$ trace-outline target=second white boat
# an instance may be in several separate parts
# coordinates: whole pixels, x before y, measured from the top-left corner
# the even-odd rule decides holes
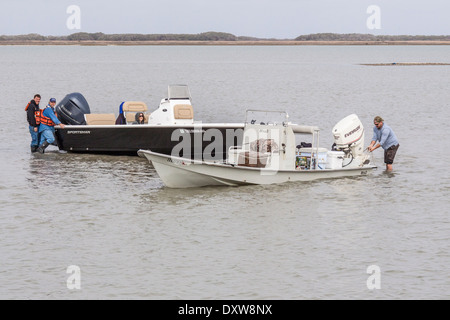
[[[319,143],[319,128],[312,126],[302,126],[289,123],[286,112],[273,112],[253,110],[248,110],[244,129],[242,145],[238,147],[230,147],[226,161],[194,159],[158,153],[147,150],[139,150],[138,155],[149,160],[166,186],[173,188],[201,187],[211,185],[222,185],[233,186],[251,184],[270,184],[299,181],[367,175],[377,168],[371,163],[371,155],[364,150],[364,128],[358,117],[353,114],[343,119],[333,128],[334,144],[333,151],[318,147]],[[296,135],[307,135],[312,136],[312,142],[308,144],[304,143],[296,145]],[[278,115],[278,121],[261,121],[256,116]]]

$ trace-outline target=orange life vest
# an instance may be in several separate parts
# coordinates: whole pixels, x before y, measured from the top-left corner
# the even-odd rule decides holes
[[[44,111],[40,109],[34,111],[34,115],[36,120],[36,124],[39,125],[41,121],[41,113]],[[31,101],[30,101],[25,108],[25,111],[27,111],[31,103]]]
[[[43,113],[45,109],[41,109],[40,112],[40,123],[49,126],[55,126],[55,124],[51,119],[51,118],[44,116]],[[56,117],[56,113],[55,111],[55,115]]]

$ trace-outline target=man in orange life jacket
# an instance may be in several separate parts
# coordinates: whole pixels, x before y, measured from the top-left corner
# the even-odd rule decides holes
[[[39,132],[40,136],[40,145],[37,152],[43,153],[47,147],[55,141],[54,133],[55,131],[54,126],[59,124],[61,128],[64,128],[64,124],[62,124],[56,116],[54,108],[56,103],[56,98],[51,98],[48,105],[46,107],[41,113],[40,120]]]
[[[30,145],[32,153],[37,151],[39,144],[39,137],[38,133],[40,118],[40,112],[39,105],[41,98],[40,94],[35,94],[33,100],[30,101],[25,109],[27,112],[27,120],[29,124],[29,130],[31,137],[31,143]]]

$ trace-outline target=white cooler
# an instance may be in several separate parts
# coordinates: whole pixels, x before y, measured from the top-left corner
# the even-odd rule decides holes
[[[346,154],[342,151],[329,151],[328,150],[327,155],[326,169],[342,169],[344,155]]]

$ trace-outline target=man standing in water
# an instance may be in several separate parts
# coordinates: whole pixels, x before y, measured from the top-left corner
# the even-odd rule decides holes
[[[44,153],[46,148],[55,141],[54,134],[55,130],[53,126],[58,125],[62,128],[64,128],[64,124],[61,123],[57,117],[54,109],[56,102],[56,98],[50,98],[49,103],[43,111],[42,111],[40,120],[39,133],[41,137],[40,140],[40,147],[36,150],[40,153]]]
[[[367,149],[371,152],[375,150],[381,146],[384,150],[384,161],[386,165],[386,170],[391,172],[393,168],[392,166],[396,153],[399,147],[399,143],[396,136],[394,132],[384,121],[381,117],[377,116],[374,119],[373,137],[371,143]],[[380,142],[375,146],[377,141]]]
[[[30,101],[24,110],[27,112],[27,120],[29,124],[29,130],[31,137],[31,143],[30,145],[32,153],[36,152],[38,148],[39,144],[39,137],[38,132],[40,120],[40,112],[39,105],[41,98],[40,94],[35,94],[33,100]]]

